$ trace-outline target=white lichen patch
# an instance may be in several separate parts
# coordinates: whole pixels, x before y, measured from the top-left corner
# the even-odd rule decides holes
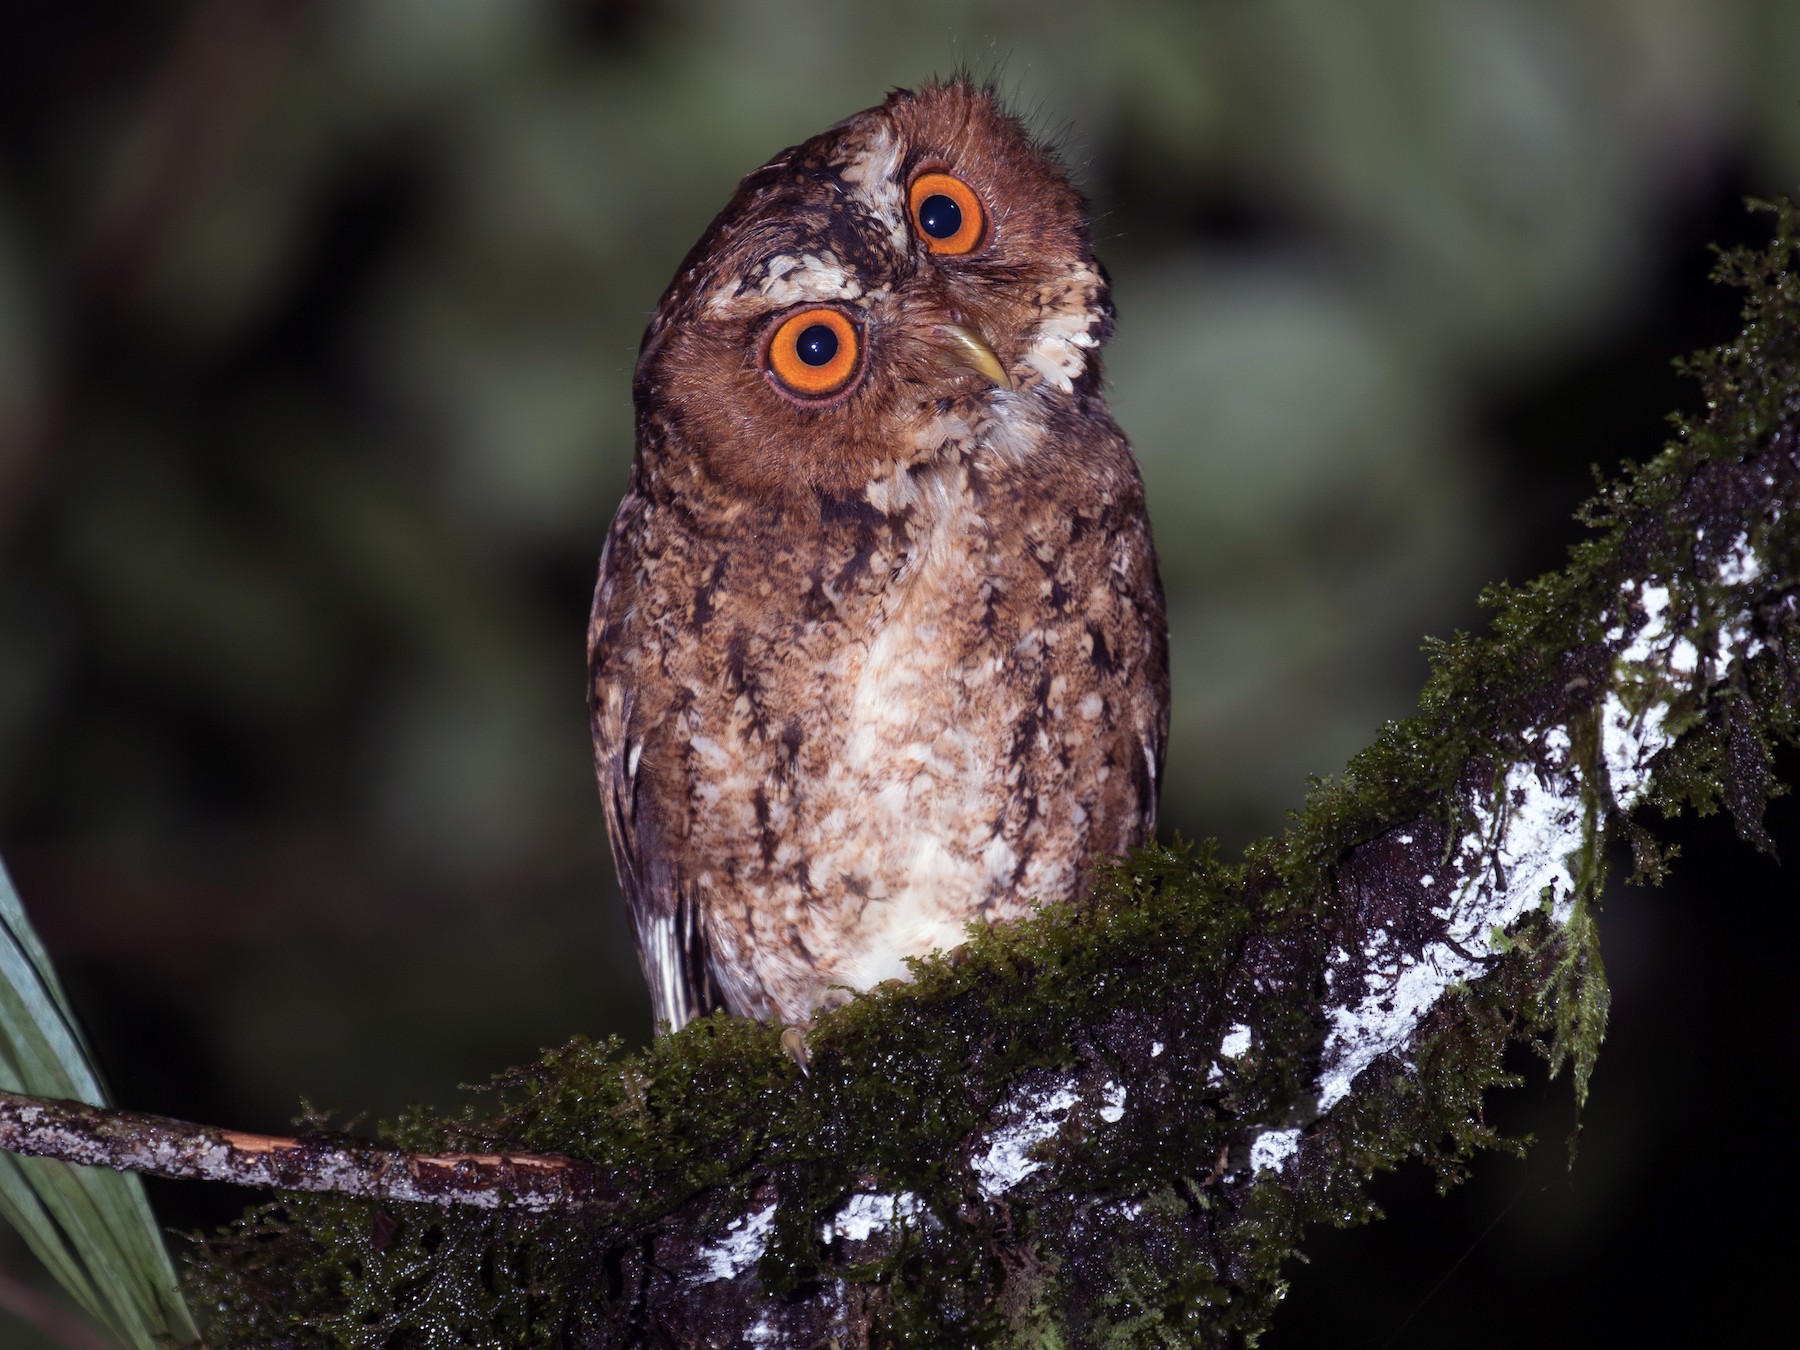
[[[1371,943],[1364,954],[1373,967],[1363,996],[1355,1004],[1332,1009],[1317,1106],[1323,1114],[1348,1094],[1356,1077],[1382,1055],[1398,1051],[1408,1043],[1425,1013],[1454,985],[1479,976],[1493,950],[1493,933],[1515,922],[1542,899],[1547,889],[1562,903],[1573,897],[1574,882],[1565,858],[1580,842],[1584,808],[1574,778],[1555,771],[1543,774],[1529,762],[1511,766],[1495,801],[1476,811],[1477,826],[1460,841],[1452,867],[1461,889],[1444,914],[1444,934],[1411,963],[1386,953],[1387,943]]]
[[[1751,549],[1747,532],[1740,532],[1731,549],[1718,565],[1718,581],[1725,586],[1736,586],[1750,583],[1760,579],[1763,574],[1762,564]]]
[[[1297,1150],[1301,1131],[1297,1127],[1285,1130],[1264,1132],[1253,1142],[1250,1157],[1252,1172],[1279,1171]]]
[[[830,1337],[824,1344],[836,1345],[848,1343],[850,1329],[846,1326],[849,1305],[847,1285],[841,1280],[833,1280],[819,1289],[816,1295],[816,1305],[831,1330]],[[754,1322],[745,1329],[740,1344],[753,1347],[774,1347],[792,1345],[792,1329],[778,1320],[773,1308],[765,1304]],[[712,1346],[727,1344],[724,1340],[710,1338],[688,1343]]]
[[[697,1254],[700,1265],[699,1282],[706,1283],[735,1279],[756,1264],[765,1252],[776,1208],[773,1203],[753,1214],[735,1219],[728,1225],[726,1236],[719,1242],[703,1249]]]
[[[1043,1163],[1029,1156],[1030,1150],[1054,1135],[1078,1099],[1070,1084],[1031,1094],[1024,1100],[1017,1120],[993,1133],[987,1152],[972,1161],[982,1193],[992,1199],[1004,1194],[1042,1167]]]
[[[986,1149],[971,1159],[980,1191],[989,1198],[1001,1197],[1045,1164],[1029,1155],[1032,1149],[1054,1136],[1080,1101],[1072,1081],[1053,1088],[1031,1092],[1013,1099],[1003,1111],[1007,1121],[988,1136]],[[1114,1080],[1106,1080],[1099,1088],[1099,1102],[1094,1105],[1095,1116],[1106,1125],[1117,1124],[1124,1116],[1129,1089]],[[1152,1054],[1160,1054],[1163,1048],[1158,1042]]]
[[[1333,962],[1366,968],[1358,1000],[1327,1010],[1331,1022],[1317,1082],[1317,1111],[1322,1116],[1346,1097],[1358,1075],[1383,1056],[1405,1051],[1427,1013],[1454,986],[1478,978],[1501,949],[1506,931],[1534,908],[1545,905],[1554,922],[1567,923],[1573,912],[1577,882],[1571,865],[1596,822],[1585,787],[1587,767],[1577,761],[1567,727],[1530,728],[1521,739],[1542,750],[1542,761],[1524,760],[1507,767],[1497,791],[1467,803],[1475,824],[1455,845],[1446,877],[1421,876],[1421,886],[1443,880],[1451,898],[1433,912],[1443,923],[1443,932],[1416,959],[1399,951],[1385,930],[1375,929],[1356,960],[1340,949]],[[1736,655],[1754,655],[1747,614],[1739,612],[1721,622],[1708,651],[1670,627],[1671,593],[1667,585],[1632,581],[1620,594],[1608,641],[1624,643],[1615,662],[1613,686],[1602,703],[1600,753],[1613,803],[1622,811],[1639,802],[1650,785],[1652,760],[1673,741],[1668,722],[1672,702],[1706,681],[1718,678]],[[1297,1130],[1263,1132],[1251,1145],[1253,1170],[1278,1170],[1295,1153]],[[1722,586],[1745,584],[1761,576],[1761,567],[1742,534],[1716,573]],[[1625,626],[1641,614],[1634,630]]]
[[[923,1204],[916,1194],[909,1191],[895,1194],[876,1194],[860,1193],[852,1195],[831,1219],[822,1224],[821,1239],[828,1243],[839,1239],[849,1242],[862,1242],[904,1224],[916,1223],[923,1214]]]
[[[1748,615],[1738,611],[1719,622],[1709,651],[1703,652],[1690,637],[1672,632],[1669,620],[1671,593],[1666,586],[1648,581],[1624,587],[1617,612],[1628,616],[1634,602],[1644,617],[1616,659],[1614,686],[1604,701],[1601,718],[1602,748],[1612,798],[1621,811],[1638,804],[1649,787],[1650,761],[1673,739],[1666,725],[1674,699],[1695,683],[1694,677],[1717,679],[1736,654],[1751,658],[1763,645],[1750,637]],[[1750,546],[1747,533],[1740,533],[1715,570],[1718,583],[1728,588],[1760,579],[1763,568]],[[1622,624],[1608,631],[1610,641],[1626,636]]]

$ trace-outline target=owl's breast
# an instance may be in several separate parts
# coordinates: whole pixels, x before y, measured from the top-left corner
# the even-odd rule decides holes
[[[917,539],[853,650],[851,677],[839,692],[822,745],[829,746],[808,789],[818,797],[808,810],[809,876],[822,895],[808,906],[815,927],[854,932],[858,940],[838,953],[837,981],[858,989],[905,973],[904,958],[960,942],[965,923],[984,914],[1013,885],[1020,863],[1019,841],[1006,827],[1007,805],[1019,777],[1007,764],[1008,747],[1027,709],[1030,690],[1014,678],[1007,635],[995,621],[1001,582],[988,567],[992,542],[976,523],[941,517]]]
[[[725,579],[714,592],[707,631],[692,634],[695,675],[689,714],[704,742],[716,743],[737,773],[761,786],[766,807],[757,867],[762,883],[815,913],[838,895],[890,896],[905,888],[912,869],[931,869],[929,841],[942,835],[956,794],[964,808],[995,792],[987,748],[1012,717],[1013,703],[1005,687],[1005,638],[994,622],[994,601],[1003,581],[988,574],[993,545],[983,525],[953,510],[888,517],[851,510],[802,548],[747,549],[725,564]],[[695,774],[697,789],[711,790],[710,774]]]
[[[1059,494],[1053,482],[1021,484],[961,463],[945,474],[918,476],[911,509],[886,513],[864,502],[827,509],[808,532],[773,518],[734,531],[674,532],[655,550],[644,549],[633,598],[620,600],[619,642],[658,715],[640,716],[644,792],[654,795],[706,915],[720,984],[737,1011],[802,1019],[836,986],[861,988],[905,974],[907,958],[959,943],[970,920],[1017,917],[1035,901],[1074,898],[1096,859],[1139,843],[1154,819],[1154,753],[1163,716],[1161,621],[1148,542],[1134,471]]]

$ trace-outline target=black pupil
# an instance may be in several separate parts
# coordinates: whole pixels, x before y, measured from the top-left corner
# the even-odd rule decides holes
[[[805,329],[796,340],[796,351],[802,362],[810,366],[819,367],[828,364],[837,354],[840,340],[831,328],[822,324],[815,324]]]
[[[919,225],[927,235],[940,240],[953,238],[962,228],[962,212],[957,203],[947,195],[933,194],[922,202],[919,209]]]

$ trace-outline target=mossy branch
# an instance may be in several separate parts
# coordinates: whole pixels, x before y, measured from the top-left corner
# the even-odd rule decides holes
[[[1501,1144],[1481,1114],[1511,1042],[1535,1046],[1584,1093],[1607,1016],[1595,925],[1608,836],[1629,841],[1640,872],[1657,875],[1664,857],[1633,808],[1730,809],[1744,838],[1761,845],[1774,746],[1800,733],[1800,288],[1790,274],[1800,223],[1785,206],[1770,250],[1727,256],[1721,274],[1749,290],[1744,335],[1693,362],[1709,411],[1585,510],[1594,532],[1562,570],[1521,589],[1495,589],[1492,633],[1438,643],[1417,718],[1391,726],[1299,812],[1288,832],[1227,865],[1210,846],[1144,849],[1104,878],[1088,903],[1002,930],[977,930],[957,953],[917,963],[913,980],[821,1017],[810,1040],[812,1076],[799,1075],[771,1027],[722,1015],[704,1019],[637,1056],[578,1042],[496,1082],[490,1102],[449,1121],[418,1114],[392,1127],[389,1143],[405,1151],[555,1153],[589,1165],[619,1188],[610,1203],[528,1212],[299,1195],[262,1208],[203,1246],[193,1285],[218,1340],[236,1344],[1231,1344],[1266,1326],[1304,1226],[1368,1216],[1367,1177],[1418,1157],[1448,1185],[1475,1149]]]

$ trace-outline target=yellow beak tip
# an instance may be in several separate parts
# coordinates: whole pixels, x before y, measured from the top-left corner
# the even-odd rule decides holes
[[[939,324],[936,331],[948,340],[944,345],[958,363],[998,387],[1010,390],[1014,387],[1010,375],[991,347],[981,335],[972,329],[957,324]]]

